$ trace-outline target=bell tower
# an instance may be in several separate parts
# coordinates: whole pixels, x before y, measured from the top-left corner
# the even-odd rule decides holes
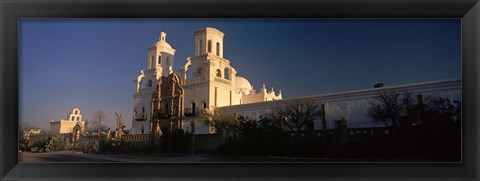
[[[155,69],[160,71],[162,76],[167,76],[173,73],[173,68],[172,70],[174,59],[175,49],[172,48],[170,44],[166,42],[166,38],[167,34],[165,32],[161,32],[159,38],[159,39],[155,44],[155,45],[148,49],[148,69]]]
[[[206,27],[206,28],[199,30],[194,33],[195,39],[195,56],[199,56],[207,54],[211,55],[215,55],[221,58],[223,58],[223,43],[224,33],[214,28]]]
[[[185,93],[185,102],[186,114],[190,111],[193,113],[198,110],[210,109],[238,104],[236,100],[235,84],[236,70],[231,66],[230,61],[223,57],[223,47],[224,33],[215,28],[206,27],[194,32],[194,56],[191,58],[187,58],[187,62],[184,67],[180,69],[180,77],[183,78],[183,82]]]
[[[149,120],[151,116],[149,113],[151,109],[151,97],[162,76],[168,77],[173,71],[172,69],[174,61],[175,50],[166,40],[167,34],[164,32],[160,32],[158,40],[152,47],[148,48],[148,64],[147,69],[141,70],[139,75],[134,80],[133,110],[131,134],[148,134],[151,127]]]

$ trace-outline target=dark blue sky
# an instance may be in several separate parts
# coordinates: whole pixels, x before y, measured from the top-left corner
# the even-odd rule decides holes
[[[174,71],[178,72],[179,67],[185,64],[186,58],[194,54],[193,32],[206,26],[217,28],[225,33],[224,44],[224,57],[230,60],[240,76],[246,77],[258,91],[263,83],[281,90],[285,99],[302,96],[370,88],[377,82],[393,85],[429,81],[461,78],[461,19],[411,19],[407,20],[393,19],[307,19],[302,20],[286,19],[155,19],[128,19],[116,20],[70,19],[52,20],[20,20],[20,122],[29,122],[44,129],[49,128],[49,121],[66,117],[67,113],[76,105],[80,108],[85,119],[89,119],[94,110],[104,110],[107,114],[109,127],[115,125],[114,112],[122,113],[128,128],[130,128],[132,115],[134,79],[147,65],[147,50],[158,40],[159,32],[163,31],[167,32],[167,40],[176,50],[174,65]]]

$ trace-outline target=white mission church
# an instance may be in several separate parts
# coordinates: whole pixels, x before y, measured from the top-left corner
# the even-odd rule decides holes
[[[193,57],[188,57],[184,66],[176,74],[172,69],[175,57],[175,50],[166,40],[166,33],[161,32],[159,39],[153,46],[148,49],[148,67],[141,71],[134,81],[133,110],[132,127],[128,134],[148,134],[155,129],[150,120],[152,111],[152,97],[162,76],[167,77],[172,75],[174,80],[178,79],[183,97],[179,100],[184,113],[194,113],[206,110],[211,111],[216,108],[240,115],[256,118],[271,112],[274,107],[288,104],[304,98],[295,98],[282,100],[282,91],[277,92],[272,88],[267,90],[264,84],[260,90],[255,90],[248,80],[244,77],[237,76],[237,70],[232,66],[230,61],[224,58],[223,47],[224,33],[214,28],[207,27],[194,32],[195,51]],[[320,120],[315,121],[314,129],[334,129],[339,120],[345,120],[349,128],[382,127],[383,123],[375,122],[366,116],[367,108],[372,99],[380,93],[385,91],[406,92],[416,95],[428,96],[433,95],[460,101],[461,97],[461,80],[446,80],[376,88],[305,97],[313,100],[326,111],[327,120],[325,124]],[[195,134],[207,134],[212,132],[197,116],[184,117],[179,127],[187,131],[191,121],[195,121]],[[161,105],[168,107],[173,105]]]
[[[282,94],[279,90],[277,94],[274,90],[267,91],[264,85],[260,91],[255,91],[249,81],[243,77],[237,76],[237,71],[223,55],[223,43],[224,33],[214,28],[207,27],[194,32],[195,42],[195,53],[193,57],[188,57],[186,63],[180,70],[179,77],[181,85],[184,90],[184,96],[183,107],[185,113],[193,113],[207,109],[211,110],[217,107],[221,107],[244,104],[269,101],[282,99]],[[148,50],[148,68],[141,71],[140,75],[135,78],[133,116],[131,134],[146,134],[150,133],[151,125],[149,120],[152,101],[152,96],[159,81],[162,76],[168,77],[170,74],[174,73],[172,69],[174,61],[175,51],[166,40],[166,33],[161,32],[158,42]],[[196,133],[208,133],[207,127],[198,122],[197,126]],[[185,128],[189,124],[183,124]]]

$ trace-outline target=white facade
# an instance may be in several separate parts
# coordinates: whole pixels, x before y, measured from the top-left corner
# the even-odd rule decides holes
[[[207,27],[194,32],[194,57],[188,57],[186,63],[180,70],[180,80],[184,89],[184,113],[196,113],[206,109],[211,110],[214,108],[249,103],[277,100],[282,99],[281,91],[277,94],[273,91],[268,91],[264,88],[258,93],[255,91],[248,80],[242,77],[237,76],[237,71],[224,56],[223,51],[223,45],[224,33],[214,28]],[[135,81],[134,110],[131,133],[134,134],[148,134],[150,129],[149,116],[152,93],[157,85],[159,78],[173,73],[172,68],[175,51],[165,40],[166,34],[161,31],[159,40],[154,46],[149,49],[148,54],[149,58],[147,70],[142,70],[140,74]]]
[[[148,63],[147,69],[141,71],[140,73],[134,81],[133,109],[132,128],[130,131],[131,134],[148,134],[150,129],[149,116],[150,111],[151,107],[151,103],[152,95],[156,87],[161,76],[167,76],[173,72],[172,67],[173,67],[175,51],[166,41],[166,32],[161,32],[158,40],[153,46],[148,49]]]
[[[79,108],[75,108],[68,114],[66,119],[62,119],[58,121],[51,120],[50,125],[50,132],[56,134],[73,133],[73,130],[76,125],[79,124],[79,126],[83,128],[85,127],[85,123],[82,119],[82,116],[80,112]],[[84,131],[84,130],[85,129],[81,130]]]

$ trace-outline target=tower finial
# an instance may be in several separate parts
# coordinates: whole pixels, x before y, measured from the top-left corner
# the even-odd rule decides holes
[[[167,35],[162,29],[162,33],[161,31],[159,41],[166,41],[166,35]]]

